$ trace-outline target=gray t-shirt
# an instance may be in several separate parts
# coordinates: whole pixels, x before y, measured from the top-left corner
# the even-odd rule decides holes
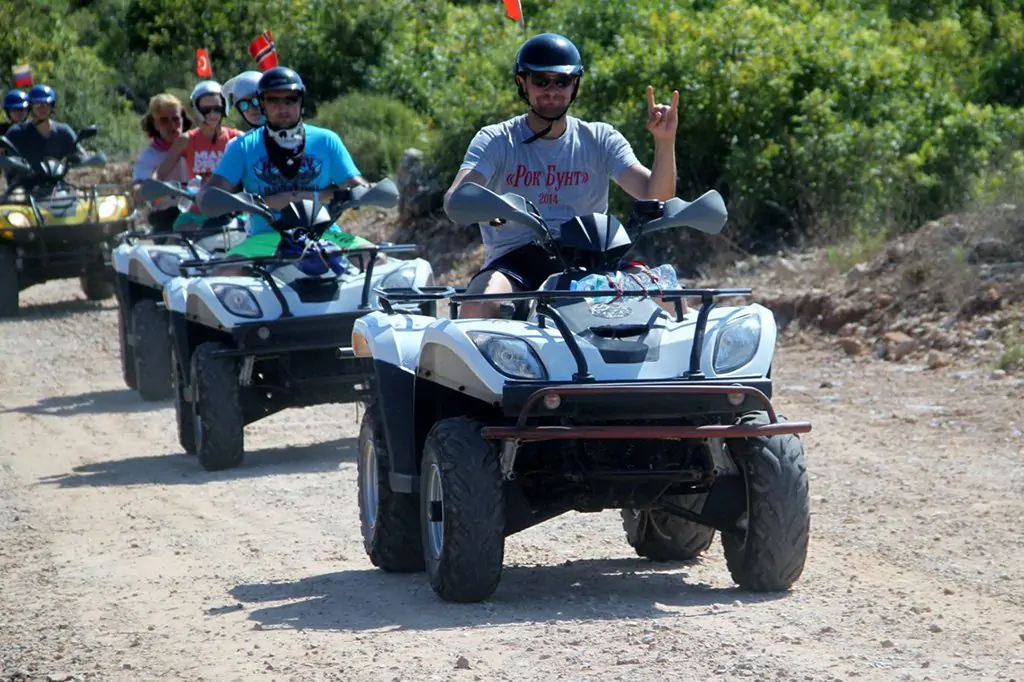
[[[487,179],[485,186],[499,194],[510,192],[522,195],[536,206],[556,237],[560,224],[578,215],[607,212],[608,206],[609,180],[618,178],[625,170],[639,162],[626,138],[608,123],[586,122],[570,116],[566,117],[567,130],[557,139],[540,138],[528,145],[522,142],[535,134],[526,124],[526,114],[482,128],[471,141],[460,168],[478,171]],[[498,228],[485,223],[479,224],[486,251],[485,266],[495,259],[534,240],[535,234],[529,227],[510,222]]]

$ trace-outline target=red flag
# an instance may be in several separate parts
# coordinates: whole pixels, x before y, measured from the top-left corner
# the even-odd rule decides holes
[[[278,61],[275,42],[271,30],[268,29],[251,41],[248,47],[249,53],[258,64],[262,71],[266,71],[271,68],[278,66]]]
[[[209,57],[206,48],[199,48],[196,52],[196,72],[198,76],[205,78],[212,78],[212,69]]]
[[[513,20],[519,22],[523,21],[522,9],[520,0],[503,0],[508,17]]]
[[[12,67],[12,69],[15,88],[31,87],[33,84],[33,77],[31,69],[28,64],[23,64]]]

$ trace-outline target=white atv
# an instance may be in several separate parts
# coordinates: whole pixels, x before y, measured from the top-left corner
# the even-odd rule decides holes
[[[405,287],[432,285],[433,273],[428,260],[388,258],[385,254],[415,251],[416,245],[375,244],[354,248],[325,247],[320,239],[346,209],[362,206],[392,207],[398,202],[395,183],[386,179],[373,186],[348,189],[329,208],[310,201],[292,202],[276,219],[259,197],[209,188],[199,206],[205,215],[214,216],[238,212],[261,215],[283,236],[277,255],[266,257],[237,257],[184,261],[182,267],[195,268],[196,275],[172,279],[165,288],[165,300],[170,313],[175,403],[180,444],[187,452],[197,454],[202,467],[210,471],[236,467],[244,460],[243,427],[286,408],[357,401],[364,395],[373,370],[372,361],[354,356],[350,344],[354,320],[377,307],[374,285]],[[305,245],[302,252],[288,253],[286,245]]]
[[[359,318],[353,331],[353,348],[375,363],[377,374],[360,433],[359,500],[365,548],[373,564],[387,571],[426,571],[434,591],[447,601],[466,602],[488,599],[501,579],[505,537],[569,511],[621,510],[627,539],[639,555],[657,561],[694,559],[707,549],[719,529],[730,574],[742,588],[757,591],[786,591],[802,574],[809,538],[808,485],[800,434],[810,431],[810,423],[785,421],[770,403],[776,327],[772,312],[758,304],[717,307],[716,298],[748,295],[751,289],[575,290],[575,283],[590,274],[615,273],[635,238],[657,230],[688,226],[711,234],[719,232],[728,217],[722,197],[712,190],[694,201],[639,202],[626,227],[611,215],[583,215],[562,224],[557,242],[535,208],[519,194],[496,194],[470,182],[452,194],[447,214],[462,225],[501,218],[534,227],[540,243],[561,259],[565,270],[548,278],[540,291],[482,295],[449,292],[452,320],[402,313],[388,307],[438,297],[437,291],[380,290],[384,309]],[[514,300],[531,303],[525,319],[456,319],[460,302]],[[701,299],[700,310],[685,312],[683,298]]]
[[[148,231],[130,231],[118,235],[119,243],[111,252],[111,263],[115,273],[118,310],[118,330],[123,380],[127,386],[138,391],[143,400],[153,401],[166,399],[172,395],[170,345],[167,314],[163,301],[163,290],[168,281],[182,274],[179,263],[189,260],[202,260],[220,254],[245,239],[245,222],[235,215],[209,219],[200,227],[169,233],[155,233]],[[148,179],[141,183],[140,194],[148,203],[164,197],[176,196],[191,200],[194,195],[179,183]]]

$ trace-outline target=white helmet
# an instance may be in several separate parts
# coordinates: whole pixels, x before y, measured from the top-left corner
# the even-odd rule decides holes
[[[223,93],[227,98],[227,106],[232,108],[236,106],[237,102],[248,99],[256,95],[258,90],[258,83],[263,73],[251,70],[243,72],[228,80],[223,87]]]
[[[190,97],[191,104],[198,121],[202,121],[204,117],[200,112],[198,108],[198,100],[204,96],[209,95],[219,95],[226,114],[227,112],[227,103],[221,85],[215,81],[207,80],[197,84],[192,91]]]

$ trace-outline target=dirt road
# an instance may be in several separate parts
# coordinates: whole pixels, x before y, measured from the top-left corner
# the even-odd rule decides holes
[[[1024,680],[1024,419],[1019,408],[1024,389],[1013,377],[991,378],[989,369],[962,366],[935,371],[838,354],[821,344],[785,341],[775,367],[778,405],[791,418],[812,420],[814,431],[804,437],[811,477],[813,511],[811,555],[802,580],[786,595],[756,596],[733,588],[717,545],[696,565],[654,565],[631,554],[615,513],[571,514],[509,539],[503,581],[490,603],[450,605],[437,600],[422,575],[392,576],[373,569],[363,553],[358,527],[354,455],[359,416],[352,407],[324,407],[277,415],[246,430],[249,453],[241,469],[210,474],[177,448],[171,403],[144,404],[120,382],[113,303],[68,302],[80,297],[73,282],[55,282],[27,291],[23,317],[0,323],[0,656],[3,680],[577,680]]]

